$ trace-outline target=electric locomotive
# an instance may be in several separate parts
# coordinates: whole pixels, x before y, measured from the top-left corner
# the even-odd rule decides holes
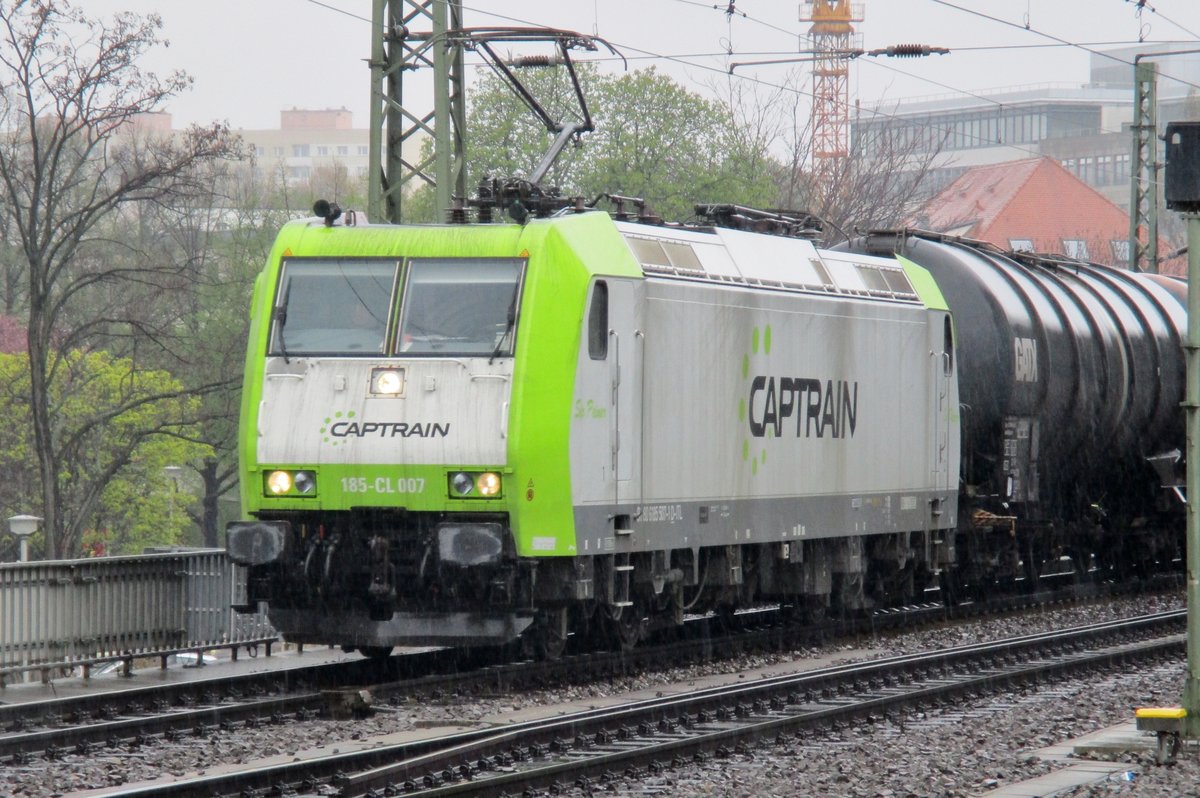
[[[813,619],[831,608],[852,611],[913,597],[954,561],[959,511],[960,431],[956,330],[944,297],[928,271],[907,258],[817,249],[808,239],[732,229],[718,222],[730,209],[712,209],[714,223],[685,227],[615,220],[606,213],[578,208],[513,224],[373,225],[348,216],[293,222],[282,229],[255,287],[245,372],[240,445],[242,500],[248,518],[228,527],[229,555],[248,569],[247,606],[266,600],[271,621],[287,641],[336,644],[377,656],[397,645],[503,643],[523,636],[547,657],[559,653],[569,633],[601,634],[627,647],[654,625],[680,623],[685,612],[722,611],[771,600]]]

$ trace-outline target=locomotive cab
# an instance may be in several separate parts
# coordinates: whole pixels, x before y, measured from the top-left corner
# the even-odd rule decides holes
[[[290,641],[336,640],[347,647],[388,648],[395,638],[428,642],[510,639],[530,622],[503,610],[490,618],[455,610],[467,606],[512,607],[520,590],[504,490],[509,475],[506,439],[526,258],[467,255],[462,257],[294,256],[284,252],[261,337],[266,346],[248,361],[261,375],[258,398],[245,414],[255,425],[243,458],[255,464],[242,491],[257,520],[231,524],[227,536],[231,557],[250,568],[249,600],[269,600],[272,620]],[[325,621],[315,630],[308,621],[317,607]]]

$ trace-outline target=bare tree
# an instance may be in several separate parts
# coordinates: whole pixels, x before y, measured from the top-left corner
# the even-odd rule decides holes
[[[776,189],[775,203],[778,208],[811,213],[827,223],[823,243],[831,244],[841,239],[843,231],[901,225],[934,194],[933,169],[945,142],[946,130],[909,123],[861,125],[844,158],[814,158],[811,101],[802,73],[794,70],[777,83],[747,87],[747,83],[731,81],[726,87],[710,84],[733,120],[730,138],[744,142],[743,149],[757,152],[770,161]]]
[[[932,172],[944,145],[947,132],[936,128],[915,126],[909,122],[860,127],[845,158],[813,159],[811,122],[799,123],[801,103],[807,99],[798,95],[790,110],[796,122],[788,139],[789,165],[781,176],[781,194],[787,206],[809,211],[827,222],[826,243],[836,242],[844,231],[897,226],[909,219],[936,192]]]
[[[166,203],[179,196],[204,190],[197,166],[237,155],[237,142],[222,125],[191,129],[181,136],[138,136],[138,120],[190,85],[190,78],[178,71],[162,79],[139,68],[138,60],[159,44],[160,18],[123,12],[104,22],[87,17],[68,3],[0,0],[0,105],[0,228],[9,232],[27,279],[31,411],[48,553],[56,558],[70,554],[62,501],[64,480],[85,478],[83,474],[64,475],[65,442],[79,439],[78,430],[61,430],[54,415],[54,381],[67,379],[67,355],[95,344],[97,338],[120,326],[139,331],[165,322],[142,306],[129,314],[130,304],[113,302],[113,297],[144,297],[171,288],[179,277],[175,264],[159,264],[134,257],[111,258],[99,230],[143,204]],[[140,405],[155,399],[141,394],[130,400]]]
[[[931,178],[935,163],[944,146],[949,131],[905,122],[885,125],[856,137],[851,146],[850,156],[814,169],[815,200],[811,207],[822,218],[845,230],[895,227],[904,224],[931,198],[938,188]]]

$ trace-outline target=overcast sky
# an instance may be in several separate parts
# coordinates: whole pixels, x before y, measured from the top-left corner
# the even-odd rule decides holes
[[[277,128],[281,108],[347,108],[354,112],[355,127],[368,127],[371,1],[355,0],[75,0],[91,16],[106,17],[119,10],[160,14],[170,47],[154,53],[147,66],[158,73],[181,67],[195,79],[194,89],[169,103],[176,125],[223,120],[240,129]],[[1140,14],[1133,0],[864,0],[865,21],[856,26],[866,50],[901,43],[921,43],[951,48],[953,54],[915,60],[861,58],[851,68],[851,95],[864,103],[1038,83],[1082,83],[1087,81],[1089,54],[1083,49],[1058,44],[1057,40],[1098,48],[1101,44],[1172,40],[1200,44],[1200,0],[1150,0]],[[654,65],[699,91],[708,83],[727,80],[727,63],[781,57],[807,46],[800,41],[809,26],[801,22],[795,0],[737,0],[734,15],[725,14],[728,3],[685,0],[463,0],[466,26],[543,25],[599,34],[621,49],[634,69]],[[736,80],[783,81],[789,66],[739,67]],[[429,73],[421,71],[404,79],[410,97],[422,98]],[[802,86],[812,88],[807,71]],[[1056,45],[1022,49],[1017,45]]]

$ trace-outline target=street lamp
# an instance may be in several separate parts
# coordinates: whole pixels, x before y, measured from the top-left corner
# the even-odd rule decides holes
[[[8,518],[8,521],[11,533],[19,540],[19,561],[28,562],[28,538],[34,534],[37,530],[42,518],[30,515],[19,515]]]
[[[179,479],[183,471],[181,466],[165,466],[164,470],[172,484],[172,490],[169,497],[168,526],[173,531],[175,500],[175,495],[179,490]]]

